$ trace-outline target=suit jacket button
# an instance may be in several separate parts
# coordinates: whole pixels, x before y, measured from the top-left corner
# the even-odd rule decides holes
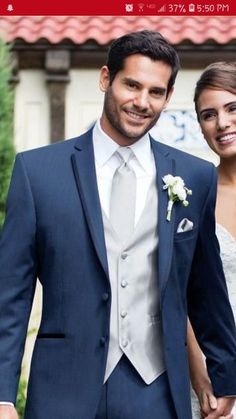
[[[106,302],[107,302],[109,298],[109,294],[107,293],[103,293],[102,298],[103,301]]]
[[[100,340],[100,342],[101,346],[105,346],[106,340],[106,338],[105,337],[101,337]]]

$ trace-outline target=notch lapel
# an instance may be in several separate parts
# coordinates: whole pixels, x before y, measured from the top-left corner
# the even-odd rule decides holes
[[[169,157],[169,151],[163,147],[155,140],[151,139],[151,144],[154,155],[157,173],[158,204],[158,221],[159,243],[159,275],[160,297],[162,303],[169,275],[173,249],[173,245],[175,217],[175,205],[172,209],[171,220],[169,221],[166,220],[168,201],[169,199],[167,190],[163,190],[163,177],[168,174],[175,176],[175,161]]]
[[[107,278],[109,277],[108,272],[108,266],[106,249],[102,216],[101,208],[98,191],[95,164],[92,136],[92,129],[89,132],[79,137],[75,146],[75,152],[72,156],[72,164],[77,186],[81,199],[85,215],[94,245],[99,259],[106,274]]]

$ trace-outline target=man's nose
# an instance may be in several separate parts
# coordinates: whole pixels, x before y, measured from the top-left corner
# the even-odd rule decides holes
[[[133,101],[135,107],[136,107],[143,110],[148,109],[149,105],[149,103],[148,94],[146,92],[142,91],[143,92],[138,92],[135,97]]]

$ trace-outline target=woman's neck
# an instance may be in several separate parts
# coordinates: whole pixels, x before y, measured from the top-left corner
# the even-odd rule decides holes
[[[236,158],[232,159],[221,159],[218,168],[218,172],[219,176],[218,177],[218,183],[221,185],[227,185],[236,186]]]

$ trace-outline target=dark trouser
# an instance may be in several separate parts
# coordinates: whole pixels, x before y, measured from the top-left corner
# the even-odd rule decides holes
[[[164,373],[149,385],[146,385],[127,358],[124,355],[103,387],[103,390],[97,414],[95,419],[177,419],[171,396],[166,373]]]

